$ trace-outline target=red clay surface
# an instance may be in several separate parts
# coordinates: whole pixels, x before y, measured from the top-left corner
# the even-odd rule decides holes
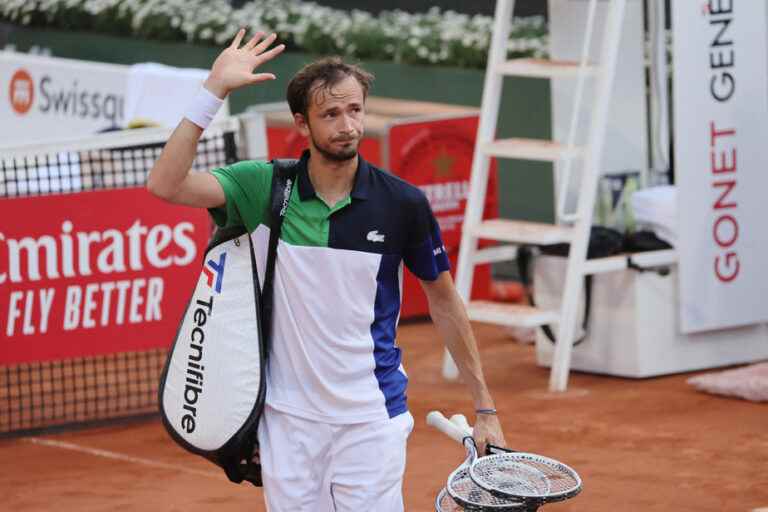
[[[699,512],[748,511],[768,505],[768,405],[698,394],[684,382],[689,374],[645,380],[631,380],[572,373],[569,393],[557,396],[546,393],[548,370],[536,366],[532,347],[512,343],[500,329],[476,325],[487,378],[496,399],[509,444],[517,449],[541,453],[561,460],[578,469],[584,481],[583,493],[569,502],[547,505],[542,510],[573,512],[641,511],[646,512],[694,511]],[[158,420],[133,424],[0,441],[0,510],[19,512],[42,511],[265,511],[260,490],[248,485],[232,485],[212,464],[182,451],[169,438]],[[430,323],[404,325],[398,333],[410,379],[410,406],[417,423],[409,444],[404,493],[408,511],[431,511],[434,497],[450,471],[464,457],[462,447],[425,425],[424,417],[430,409],[441,409],[448,414],[471,411],[471,404],[461,383],[445,383],[440,376],[441,348]]]

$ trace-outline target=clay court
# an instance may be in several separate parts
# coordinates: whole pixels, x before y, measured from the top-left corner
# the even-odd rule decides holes
[[[713,512],[751,511],[768,507],[768,426],[766,405],[706,395],[693,390],[685,381],[689,374],[642,380],[631,380],[575,373],[571,376],[569,393],[555,395],[547,393],[548,370],[536,366],[533,348],[510,341],[502,329],[475,324],[488,381],[501,412],[508,443],[517,449],[541,453],[561,460],[578,469],[584,481],[584,492],[569,502],[544,506],[543,510],[598,512],[629,511],[658,512],[680,511]],[[205,511],[264,510],[260,491],[249,485],[234,486],[210,463],[182,451],[170,440],[157,417],[82,430],[74,430],[0,441],[0,493],[3,511],[25,512],[55,510],[90,511]],[[461,384],[444,382],[440,374],[441,352],[431,323],[411,323],[400,327],[399,342],[404,349],[406,369],[410,376],[409,403],[417,423],[409,444],[405,490],[406,510],[432,511],[434,497],[448,474],[463,458],[462,448],[424,423],[427,411],[438,408],[450,414],[472,409]]]

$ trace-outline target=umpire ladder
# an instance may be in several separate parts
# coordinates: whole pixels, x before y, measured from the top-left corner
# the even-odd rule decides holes
[[[507,48],[515,0],[497,0],[493,32],[486,70],[480,115],[472,166],[469,197],[467,201],[456,275],[457,290],[467,305],[467,313],[472,320],[508,326],[533,327],[557,323],[557,336],[549,383],[549,391],[566,391],[572,347],[576,334],[578,305],[585,275],[614,269],[601,267],[597,260],[588,262],[586,258],[606,131],[626,0],[611,0],[602,39],[599,65],[590,63],[589,57],[598,0],[589,0],[584,41],[579,62],[550,61],[537,59],[507,59]],[[559,310],[547,310],[534,307],[483,301],[469,301],[475,265],[514,259],[518,245],[541,245],[570,243],[565,282]],[[572,77],[577,80],[568,139],[564,142],[515,138],[499,139],[495,137],[504,76],[550,78]],[[492,157],[562,163],[562,170],[555,179],[556,220],[554,224],[502,219],[483,219],[490,161]],[[587,79],[595,81],[593,106],[586,145],[576,146],[576,133]],[[583,163],[575,212],[566,212],[566,199],[573,162],[578,159]],[[443,376],[453,380],[458,374],[455,364],[446,350],[443,365]],[[483,249],[477,245],[480,239],[509,243]]]

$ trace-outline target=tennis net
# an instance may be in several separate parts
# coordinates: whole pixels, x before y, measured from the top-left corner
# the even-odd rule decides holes
[[[57,426],[96,422],[157,412],[157,389],[167,352],[165,347],[150,350],[123,352],[63,359],[4,364],[0,357],[0,436],[16,435]],[[59,143],[0,149],[0,201],[10,201],[31,196],[77,193],[107,189],[140,187],[145,185],[148,173],[160,153],[169,134],[167,130],[150,129],[107,134]],[[237,158],[238,136],[237,121],[230,121],[209,127],[199,145],[192,170],[203,171],[234,162]],[[0,293],[9,294],[9,286],[1,286]],[[10,343],[6,343],[0,350],[12,350]]]

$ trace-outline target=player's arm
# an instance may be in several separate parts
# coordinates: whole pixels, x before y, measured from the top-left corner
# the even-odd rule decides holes
[[[173,132],[162,152],[149,174],[147,188],[154,195],[172,203],[197,207],[210,208],[222,206],[225,202],[224,191],[216,178],[208,173],[191,173],[190,170],[197,152],[197,146],[203,130],[185,117]],[[212,94],[220,99],[224,99],[228,94],[237,88],[276,78],[272,73],[253,73],[256,68],[283,52],[284,45],[278,45],[270,49],[277,36],[273,34],[261,40],[264,34],[258,31],[247,43],[239,47],[246,32],[242,28],[231,43],[217,58],[203,86]]]
[[[476,409],[494,409],[495,405],[485,382],[476,341],[463,303],[455,287],[450,273],[443,270],[434,281],[420,280],[428,300],[430,314],[440,336],[444,341],[459,370],[461,377],[469,389]],[[474,437],[482,451],[487,442],[499,446],[506,446],[499,421],[496,415],[478,414],[474,429]]]

